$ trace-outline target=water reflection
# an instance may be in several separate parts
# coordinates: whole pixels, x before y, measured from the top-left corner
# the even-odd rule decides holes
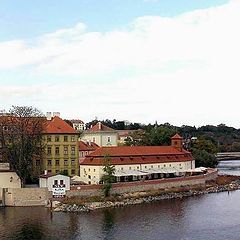
[[[40,223],[38,222],[31,223],[29,222],[25,222],[27,223],[23,223],[21,227],[14,232],[10,234],[9,238],[15,240],[37,240],[46,239],[46,238],[44,234],[44,230]]]
[[[223,174],[230,175],[240,176],[240,160],[227,160],[223,161],[219,161],[218,167],[217,167],[219,171],[219,174]]]
[[[112,209],[101,210],[88,213],[62,213],[56,212],[52,214],[52,221],[50,212],[44,208],[12,208],[0,209],[0,240],[17,239],[29,239],[64,240],[73,239],[92,240],[99,239],[110,240],[129,239],[133,240],[146,239],[162,239],[166,240],[179,239],[195,239],[199,240],[212,239],[224,240],[227,239],[234,239],[239,240],[240,230],[239,218],[240,214],[240,191],[236,191],[229,194],[226,192],[186,198],[169,200],[146,204],[125,207]]]
[[[102,232],[104,237],[103,238],[104,240],[113,239],[114,239],[114,211],[109,209],[105,209],[103,212],[103,219]]]

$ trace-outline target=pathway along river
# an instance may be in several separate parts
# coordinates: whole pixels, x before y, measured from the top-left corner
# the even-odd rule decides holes
[[[166,200],[154,203],[130,206],[112,209],[98,210],[88,213],[69,213],[57,212],[51,213],[47,208],[10,208],[0,209],[0,240],[11,239],[80,239],[89,239],[93,240],[98,239],[135,240],[139,239],[148,240],[152,239],[155,240],[188,240],[192,239],[197,240],[215,239],[220,240],[240,240],[240,190],[229,193],[225,192],[179,199]]]

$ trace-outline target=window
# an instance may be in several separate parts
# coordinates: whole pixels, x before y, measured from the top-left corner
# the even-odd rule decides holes
[[[137,169],[139,169],[139,166],[137,166]]]
[[[87,170],[90,172],[90,169]]]
[[[47,146],[47,155],[51,155],[52,154],[52,150],[51,146]]]
[[[60,185],[64,185],[64,181],[62,180],[60,180]]]
[[[111,137],[108,136],[107,141],[108,143],[111,142]]]
[[[40,160],[36,160],[36,166],[40,166]]]
[[[160,168],[160,165],[158,165],[158,168]]]
[[[153,168],[153,165],[151,165],[151,168]]]
[[[75,174],[75,169],[72,169],[71,172],[71,174]]]
[[[169,167],[171,167],[171,164],[169,164]]]
[[[52,161],[50,160],[48,160],[47,165],[50,166],[52,165]]]
[[[71,165],[75,165],[75,159],[71,159]]]
[[[59,147],[57,145],[55,148],[55,154],[58,155],[59,155]]]
[[[75,146],[72,146],[71,149],[71,154],[74,155],[75,155]]]
[[[88,175],[88,178],[91,179],[91,175]]]
[[[95,143],[96,140],[94,136],[92,141]]]
[[[66,146],[64,146],[64,154],[67,155],[68,153],[68,147]]]
[[[94,169],[94,172],[96,172],[96,169]]]
[[[55,136],[55,142],[59,142],[60,140],[59,136]]]
[[[147,167],[148,166],[145,166],[145,170]]]
[[[55,165],[58,166],[59,166],[59,160],[55,160]]]
[[[68,136],[64,136],[64,142],[68,142]]]
[[[60,173],[60,170],[56,170],[56,173]]]
[[[64,161],[64,165],[67,166],[68,166],[68,160],[66,158]]]
[[[164,166],[165,167],[166,167],[165,163]]]
[[[58,180],[54,180],[54,185],[58,185]]]
[[[123,170],[123,167],[121,167],[121,170]]]
[[[129,170],[131,170],[131,167],[129,167]]]
[[[64,175],[68,175],[68,170],[66,169],[64,169],[63,172]]]
[[[75,140],[75,136],[71,136],[71,142],[74,142]]]
[[[47,142],[51,142],[51,136],[48,135],[47,138]]]

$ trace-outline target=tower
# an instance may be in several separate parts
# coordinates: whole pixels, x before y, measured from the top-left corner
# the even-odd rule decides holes
[[[183,145],[183,139],[179,134],[175,134],[171,139],[171,146],[174,147],[180,151],[182,151]]]

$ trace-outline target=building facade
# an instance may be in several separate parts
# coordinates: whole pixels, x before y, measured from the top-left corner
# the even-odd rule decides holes
[[[50,173],[55,174],[62,173],[66,174],[70,176],[79,175],[79,168],[78,153],[79,155],[78,146],[78,134],[76,130],[75,130],[58,116],[54,116],[51,120],[47,120],[44,127],[44,138],[45,152],[42,163],[35,162],[36,165],[41,164],[42,166],[42,172],[46,170]]]
[[[88,130],[84,131],[80,137],[82,141],[89,141],[95,143],[99,146],[117,146],[118,144],[118,132],[115,130],[111,128],[106,126],[100,122],[98,122],[98,123]]]
[[[111,162],[111,164],[115,166],[115,175],[119,182],[128,180],[130,181],[146,179],[159,178],[167,177],[171,175],[178,176],[187,170],[195,168],[195,162],[190,152],[189,152],[182,148],[182,139],[179,135],[175,135],[172,139],[172,142],[171,146],[133,146],[103,147],[99,148],[84,158],[80,165],[80,177],[82,181],[88,184],[99,184],[104,173],[103,167],[107,155]]]
[[[79,132],[86,130],[85,129],[85,124],[82,120],[74,119],[75,120],[70,120],[72,124],[74,129]]]
[[[94,151],[98,148],[100,147],[95,143],[88,141],[79,141],[79,163],[81,163],[87,155],[88,155]]]

